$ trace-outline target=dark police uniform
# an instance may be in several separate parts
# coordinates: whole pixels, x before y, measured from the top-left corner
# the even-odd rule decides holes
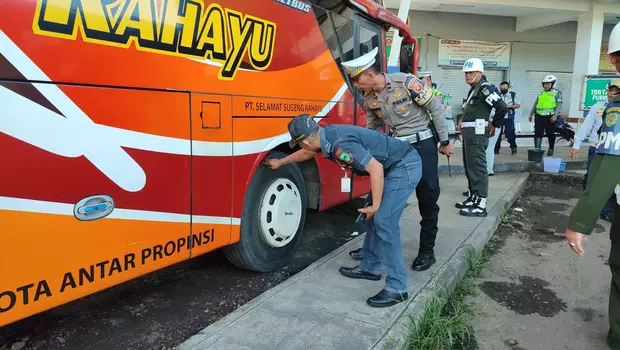
[[[443,107],[436,97],[432,88],[427,86],[419,79],[412,75],[404,73],[385,74],[386,80],[386,86],[381,92],[371,91],[365,94],[364,108],[367,116],[367,127],[371,129],[379,129],[383,123],[389,127],[391,136],[411,143],[421,157],[423,166],[422,177],[416,189],[416,195],[418,199],[421,218],[420,224],[421,228],[418,257],[413,262],[412,269],[419,271],[427,270],[435,262],[434,251],[435,242],[438,229],[437,223],[440,208],[437,203],[440,193],[438,173],[438,154],[437,143],[444,145],[449,145],[448,131],[443,113]],[[437,140],[430,124],[434,124],[438,139]],[[428,112],[432,111],[434,117],[432,121]]]
[[[589,170],[586,188],[569,217],[568,229],[587,235],[591,233],[602,209],[611,196],[615,193],[615,197],[610,234],[611,246],[609,258],[609,265],[612,276],[609,300],[609,323],[610,327],[607,339],[609,346],[613,349],[620,349],[620,207],[618,203],[620,196],[620,122],[620,96],[616,96],[606,109],[602,117],[603,121],[595,155]]]
[[[470,195],[465,201],[456,203],[456,208],[461,208],[460,214],[464,216],[486,216],[486,199],[488,195],[488,176],[486,160],[486,152],[489,142],[489,134],[488,127],[489,119],[492,109],[495,108],[495,114],[492,121],[497,133],[502,126],[507,110],[507,106],[500,96],[497,88],[488,82],[484,76],[479,83],[470,89],[463,113],[462,120],[463,154],[463,159]]]
[[[422,165],[420,157],[417,152],[409,143],[390,137],[383,133],[352,125],[328,125],[320,129],[321,151],[324,157],[357,174],[367,175],[365,169],[373,158],[383,165],[384,173],[384,187],[380,205],[373,217],[366,221],[366,234],[364,238],[363,258],[358,266],[351,268],[341,267],[340,272],[347,277],[380,280],[382,266],[386,267],[387,275],[384,290],[367,301],[371,306],[386,307],[407,299],[407,277],[400,236],[400,219],[407,201],[417,185],[422,175]],[[294,119],[288,126],[293,141],[298,142],[318,128],[311,116],[303,115]]]

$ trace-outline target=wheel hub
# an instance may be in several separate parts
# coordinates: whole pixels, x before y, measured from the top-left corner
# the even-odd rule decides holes
[[[291,180],[284,178],[277,178],[268,186],[263,196],[259,210],[260,220],[260,229],[264,239],[271,247],[282,247],[289,243],[296,235],[302,216],[302,200],[297,186]]]

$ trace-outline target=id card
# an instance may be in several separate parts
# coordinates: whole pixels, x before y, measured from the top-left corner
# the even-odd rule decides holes
[[[345,168],[344,172],[344,176],[341,180],[341,192],[343,192],[347,193],[351,192],[351,179],[347,176],[347,172]]]
[[[351,179],[346,176],[341,179],[341,192],[349,193],[351,190]]]
[[[475,122],[475,134],[478,135],[484,135],[485,133],[485,120],[483,119],[476,119]]]

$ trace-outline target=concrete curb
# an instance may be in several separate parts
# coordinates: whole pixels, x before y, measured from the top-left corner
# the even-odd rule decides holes
[[[394,323],[375,344],[371,350],[396,349],[401,348],[409,327],[410,318],[418,319],[424,310],[424,302],[429,296],[440,293],[453,291],[458,283],[464,276],[468,269],[468,252],[472,249],[478,254],[493,235],[499,226],[502,216],[524,192],[530,173],[523,173],[509,190],[498,201],[488,213],[487,217],[482,221],[464,242],[460,245],[452,256],[437,271],[425,286],[407,301],[408,305],[403,310]]]
[[[188,350],[192,349],[207,338],[217,333],[232,323],[233,323],[265,302],[285,288],[298,282],[306,276],[314,271],[340,253],[345,250],[349,250],[363,239],[365,232],[347,242],[340,247],[319,259],[304,269],[274,287],[267,290],[247,303],[237,309],[194,335],[173,349]]]
[[[519,161],[517,162],[494,163],[494,173],[519,172],[543,172],[543,162],[538,163],[531,161]],[[460,174],[464,173],[464,168],[461,164],[451,165],[450,170],[448,165],[438,165],[438,172],[441,174],[447,174],[451,171],[452,174]],[[566,162],[566,170],[586,170],[586,161],[580,160],[570,160]]]

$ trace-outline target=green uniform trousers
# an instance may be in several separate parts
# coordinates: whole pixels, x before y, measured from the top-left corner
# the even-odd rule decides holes
[[[484,198],[488,198],[488,177],[486,157],[486,152],[489,142],[488,131],[485,131],[485,135],[475,135],[475,128],[463,128],[462,134],[463,136],[463,159],[465,172],[468,182],[468,187],[472,195],[476,195]]]
[[[572,212],[569,218],[568,228],[572,230],[586,234],[590,234],[598,219],[601,210],[614,191],[616,185],[620,179],[620,156],[596,154],[592,162],[585,190]],[[620,349],[620,207],[616,201],[612,216],[612,224],[610,232],[611,247],[609,257],[609,265],[612,276],[610,291],[608,312],[609,322],[609,329],[607,341],[611,349]]]
[[[620,349],[620,206],[616,203],[614,206],[612,217],[612,226],[610,231],[611,247],[608,261],[612,276],[609,300],[608,314],[609,318],[609,324],[610,328],[608,333],[607,340],[608,344],[611,349]]]

